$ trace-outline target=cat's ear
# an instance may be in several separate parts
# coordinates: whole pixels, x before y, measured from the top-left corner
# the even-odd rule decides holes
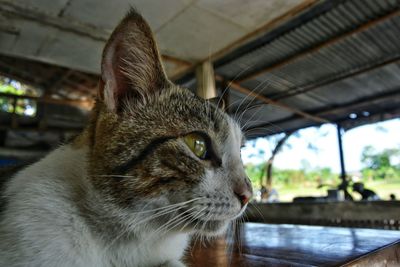
[[[213,104],[219,108],[219,109],[224,110],[225,110],[225,102],[223,98],[219,97],[213,97],[215,98],[210,98],[206,100],[210,102]]]
[[[101,71],[102,83],[101,81],[99,95],[110,111],[118,112],[126,99],[134,99],[138,101],[144,101],[150,96],[167,87],[170,83],[166,75],[162,66],[160,56],[151,29],[142,16],[132,8],[113,32],[104,49],[102,58]]]

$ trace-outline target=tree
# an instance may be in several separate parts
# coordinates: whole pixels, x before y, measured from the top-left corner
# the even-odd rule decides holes
[[[269,159],[267,160],[266,165],[266,186],[268,190],[271,190],[272,188],[272,172],[273,162],[277,154],[282,148],[285,143],[288,139],[293,133],[293,131],[292,131],[284,133],[284,136],[279,139],[278,140],[276,144],[271,153],[271,155]]]
[[[382,151],[377,151],[371,146],[367,146],[363,148],[361,157],[361,161],[364,166],[362,170],[364,176],[369,178],[378,179],[393,178],[400,175],[400,162],[397,166],[393,163],[393,159],[400,156],[400,148],[385,149]]]

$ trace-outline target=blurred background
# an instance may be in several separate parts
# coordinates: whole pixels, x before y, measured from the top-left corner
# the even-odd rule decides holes
[[[80,132],[85,125],[96,96],[99,77],[101,51],[112,30],[130,7],[135,6],[148,21],[155,33],[168,76],[176,83],[204,97],[218,96],[224,99],[226,111],[239,121],[248,141],[242,152],[242,157],[256,194],[253,201],[263,203],[308,203],[393,201],[393,206],[382,206],[389,214],[368,217],[381,221],[379,227],[398,228],[398,217],[391,208],[399,209],[396,201],[400,196],[400,4],[398,0],[339,0],[327,1],[307,0],[231,1],[195,0],[146,1],[66,0],[0,0],[0,168],[33,162]],[[295,219],[276,216],[269,220],[291,221]],[[301,223],[322,223],[318,217]],[[328,223],[334,223],[338,215],[332,215]]]

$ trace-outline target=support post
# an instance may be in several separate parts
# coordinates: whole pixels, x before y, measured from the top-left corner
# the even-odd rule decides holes
[[[213,65],[210,61],[207,61],[202,63],[196,68],[197,90],[197,94],[201,97],[205,99],[209,99],[212,98],[217,97],[217,92],[216,88],[214,72]]]
[[[342,138],[342,128],[340,124],[337,124],[337,134],[338,140],[339,152],[340,164],[341,172],[340,176],[343,181],[345,181],[346,177],[346,173],[345,166],[343,149]]]

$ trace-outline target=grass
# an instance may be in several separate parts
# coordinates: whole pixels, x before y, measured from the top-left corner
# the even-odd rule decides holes
[[[399,198],[400,200],[400,181],[392,181],[388,182],[382,181],[371,181],[373,182],[369,182],[365,183],[366,188],[370,189],[376,192],[381,199],[385,200],[389,200],[390,198],[390,194],[395,194],[398,200]]]

